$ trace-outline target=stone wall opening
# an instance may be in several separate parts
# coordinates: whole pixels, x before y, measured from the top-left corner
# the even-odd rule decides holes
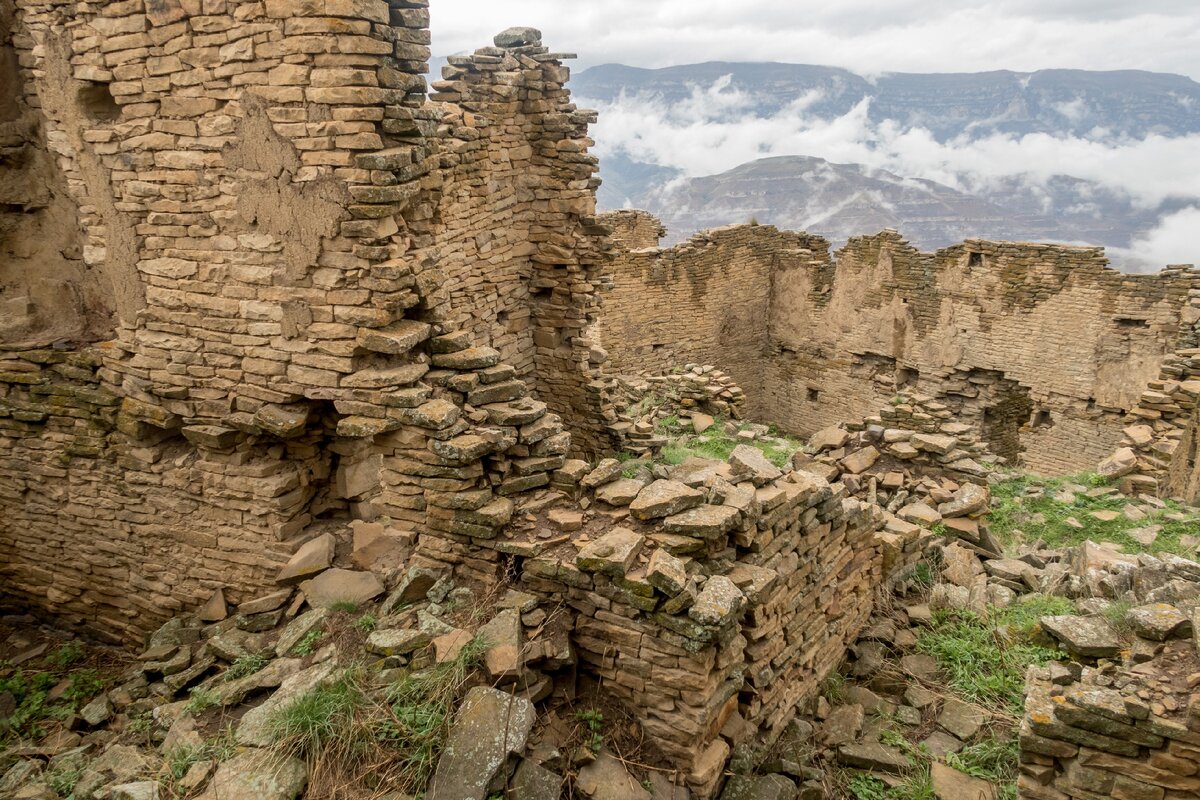
[[[89,119],[100,122],[111,122],[117,120],[120,116],[120,107],[117,103],[112,93],[110,84],[106,82],[85,82],[80,83],[77,93],[78,106]]]

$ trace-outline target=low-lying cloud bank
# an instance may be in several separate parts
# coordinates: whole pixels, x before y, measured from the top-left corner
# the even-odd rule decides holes
[[[1033,133],[1021,136],[992,133],[974,139],[963,136],[941,143],[924,127],[903,127],[892,121],[874,122],[868,116],[870,97],[839,118],[822,119],[807,111],[820,96],[810,92],[769,117],[754,114],[754,96],[732,87],[727,77],[707,86],[696,86],[687,100],[672,104],[652,95],[622,96],[612,103],[588,103],[602,112],[593,132],[599,157],[623,153],[633,160],[676,168],[688,177],[715,174],[756,159],[781,155],[809,155],[840,163],[857,163],[910,177],[933,180],[967,192],[987,191],[1013,179],[1037,187],[1057,176],[1069,175],[1128,196],[1136,207],[1152,209],[1172,200],[1157,226],[1132,243],[1127,252],[1138,255],[1141,265],[1200,262],[1196,233],[1200,225],[1200,135],[1119,140],[1098,129],[1085,137]],[[1180,203],[1195,203],[1179,211]],[[1114,251],[1115,257],[1134,258]]]

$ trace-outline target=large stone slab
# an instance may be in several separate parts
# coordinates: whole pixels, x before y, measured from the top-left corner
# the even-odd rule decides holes
[[[242,718],[235,736],[239,744],[257,747],[266,747],[272,743],[271,723],[274,716],[279,710],[289,705],[316,687],[330,680],[335,668],[333,659],[315,665],[284,680],[279,689],[270,695],[265,702],[247,712]]]
[[[302,583],[301,587],[310,605],[316,608],[328,608],[344,603],[359,605],[383,593],[385,588],[377,576],[370,572],[334,568],[323,572],[315,578]]]
[[[576,780],[575,788],[588,800],[651,800],[649,792],[636,780],[629,773],[623,764],[606,751],[602,751],[595,760],[581,769]]]
[[[705,492],[691,488],[680,482],[669,480],[656,480],[642,490],[630,505],[630,513],[638,520],[649,520],[669,516],[700,505],[704,502]]]
[[[487,687],[475,687],[468,692],[457,712],[449,735],[427,793],[427,800],[486,800],[489,784],[510,755],[522,752],[535,720],[534,707],[528,700]]]
[[[997,794],[995,786],[988,781],[968,775],[936,761],[931,766],[931,776],[935,797],[939,800],[995,800]]]
[[[1122,644],[1118,633],[1104,617],[1084,617],[1071,615],[1042,617],[1040,621],[1042,627],[1052,636],[1061,642],[1073,653],[1079,656],[1095,658],[1112,658],[1119,654]]]
[[[334,556],[335,540],[331,534],[326,533],[318,536],[301,546],[284,567],[276,578],[276,582],[289,585],[298,583],[319,573],[330,567]]]
[[[626,528],[618,527],[596,540],[586,545],[576,556],[576,565],[581,570],[587,572],[598,572],[619,578],[624,577],[634,564],[644,544],[644,537]]]
[[[663,529],[668,532],[705,539],[719,539],[736,527],[740,517],[739,510],[730,506],[703,504],[694,508],[666,517],[663,522]]]
[[[735,447],[729,459],[733,476],[737,479],[748,479],[758,486],[764,485],[782,476],[782,471],[769,461],[760,449],[743,444]]]
[[[268,751],[253,749],[242,753],[227,761],[220,764],[207,790],[200,796],[200,800],[293,800],[301,794],[307,782],[308,776],[307,768],[303,762],[293,757],[281,758]]]

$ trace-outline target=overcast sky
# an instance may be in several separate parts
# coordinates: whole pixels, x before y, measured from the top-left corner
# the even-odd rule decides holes
[[[1200,0],[834,0],[828,3],[787,0],[433,0],[432,7],[433,54],[440,56],[471,50],[489,43],[493,34],[511,25],[530,25],[541,29],[550,48],[579,53],[578,68],[611,62],[650,67],[718,60],[773,61],[841,66],[866,74],[890,71],[943,72],[1007,69],[1026,71],[1042,68],[1139,69],[1180,73],[1200,81]]]

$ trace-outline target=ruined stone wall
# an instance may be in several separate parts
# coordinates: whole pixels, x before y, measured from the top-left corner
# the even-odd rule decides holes
[[[686,362],[713,364],[728,372],[747,393],[747,416],[774,420],[765,377],[770,341],[768,326],[776,271],[794,268],[824,254],[828,244],[806,234],[780,231],[774,227],[738,225],[706,231],[671,249],[622,250],[610,268],[613,290],[605,292],[600,337],[613,371],[632,374],[658,374]],[[645,217],[617,212],[618,231],[622,218],[641,221],[640,241],[646,241],[651,226]],[[607,224],[615,218],[610,213],[602,218]]]
[[[1020,729],[1021,769],[1017,787],[1020,800],[1091,800],[1098,797],[1179,800],[1200,796],[1200,701],[1190,689],[1188,671],[1196,666],[1195,641],[1190,637],[1159,644],[1136,665],[1108,663],[1101,669],[1057,664],[1044,668],[1032,667],[1026,681],[1025,715]],[[1173,607],[1160,605],[1147,607],[1177,612]]]
[[[1174,267],[1155,275],[1126,275],[1107,268],[1101,249],[972,241],[931,254],[919,253],[894,232],[855,238],[832,259],[821,238],[780,232],[768,226],[737,226],[707,232],[671,249],[621,250],[612,267],[614,289],[606,295],[601,337],[614,364],[629,372],[660,370],[663,361],[696,360],[728,370],[756,401],[750,413],[801,434],[871,414],[899,391],[914,390],[936,397],[983,434],[994,452],[1042,473],[1058,474],[1090,469],[1121,439],[1122,416],[1136,405],[1145,383],[1158,374],[1163,356],[1175,350],[1188,293],[1197,280],[1196,272]]]
[[[597,423],[598,395],[587,388],[601,360],[589,338],[598,303],[594,285],[608,244],[601,236],[607,230],[594,223],[597,158],[588,154],[587,123],[595,121],[595,113],[575,108],[565,87],[570,71],[559,62],[563,56],[538,47],[490,48],[465,56],[452,56],[431,98],[447,104],[441,126],[444,142],[439,174],[438,244],[433,255],[448,295],[447,322],[472,334],[477,342],[494,347],[555,411],[565,415],[580,445],[592,450],[605,446]]]
[[[66,182],[49,148],[35,98],[26,96],[19,49],[29,51],[28,38],[16,28],[16,11],[11,0],[0,1],[0,338],[6,341],[92,338],[111,329],[111,288],[103,274],[85,267],[77,211],[68,192]]]
[[[615,211],[605,212],[599,219],[612,230],[611,238],[618,247],[625,250],[635,250],[649,248],[657,248],[661,239],[666,235],[667,231],[660,221],[650,213],[634,209],[626,209]]]
[[[472,220],[494,185],[517,184],[515,219],[532,220],[518,271],[526,286],[546,288],[546,299],[529,298],[531,329],[554,330],[555,347],[500,341],[574,412],[587,401],[594,353],[586,336],[592,305],[588,238],[603,233],[586,215],[595,161],[585,154],[587,113],[574,112],[560,86],[566,72],[538,41],[515,41],[482,55],[470,92],[530,104],[516,140],[509,126],[476,125],[490,142],[484,161],[457,159],[472,112],[451,102],[428,104],[424,92],[428,36],[425,0],[323,0],[257,3],[129,0],[64,7],[20,2],[13,35],[25,108],[32,109],[77,209],[83,263],[105,279],[114,309],[115,338],[87,351],[37,350],[59,336],[46,330],[33,342],[8,339],[0,382],[4,458],[0,465],[0,542],[5,594],[115,636],[133,637],[224,585],[235,603],[310,537],[321,520],[389,516],[397,525],[482,531],[504,526],[513,510],[507,496],[544,485],[571,445],[570,437],[501,354],[456,325],[462,310],[450,293],[457,279],[437,269],[474,223],[482,244],[499,218]],[[485,292],[494,322],[508,307]],[[481,272],[473,252],[462,262]]]

